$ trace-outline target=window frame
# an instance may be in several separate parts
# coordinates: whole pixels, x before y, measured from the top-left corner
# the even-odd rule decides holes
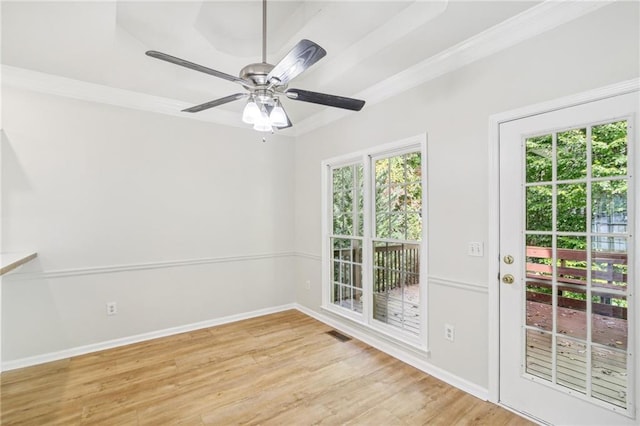
[[[428,245],[427,241],[428,231],[428,174],[427,137],[426,133],[367,149],[327,159],[321,162],[322,196],[321,216],[322,226],[322,300],[321,309],[344,319],[354,322],[375,332],[423,351],[428,351],[428,341],[427,334],[428,328],[427,313],[428,291]],[[422,225],[420,245],[420,271],[419,294],[420,329],[418,334],[413,334],[373,318],[372,308],[373,286],[373,241],[380,240],[375,234],[375,174],[372,170],[376,160],[410,153],[419,152],[421,156],[422,218]],[[331,302],[331,293],[333,285],[333,275],[331,239],[338,236],[333,234],[333,169],[358,164],[363,164],[363,235],[358,237],[356,230],[351,238],[362,241],[362,282],[363,300],[362,313],[337,306]]]

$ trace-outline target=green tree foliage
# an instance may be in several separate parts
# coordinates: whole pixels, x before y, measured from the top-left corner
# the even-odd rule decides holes
[[[356,164],[333,169],[332,183],[333,189],[333,234],[337,235],[352,236],[362,236],[363,232],[363,168],[361,164]]]
[[[382,159],[375,162],[375,199],[376,215],[375,219],[376,237],[404,240],[420,240],[422,229],[421,153],[417,152]],[[363,236],[364,207],[363,202],[363,168],[361,164],[335,168],[332,172],[333,196],[333,234],[347,236]]]
[[[620,121],[591,127],[591,176],[588,176],[587,129],[583,128],[569,130],[557,133],[555,166],[556,180],[562,183],[553,184],[553,139],[551,134],[528,138],[526,142],[526,180],[529,185],[526,192],[526,225],[528,231],[549,231],[553,230],[552,215],[552,197],[554,185],[557,191],[556,208],[557,213],[555,230],[561,232],[586,232],[586,215],[591,214],[593,219],[604,216],[612,217],[615,213],[626,213],[627,183],[625,179],[615,179],[592,182],[592,204],[590,210],[587,204],[587,188],[586,181],[587,177],[598,178],[624,176],[627,172],[627,121]],[[585,249],[586,240],[577,238],[565,248]]]
[[[534,232],[527,235],[527,246],[552,247],[551,235],[535,234],[536,231],[556,231],[560,234],[557,238],[557,249],[587,250],[592,242],[586,238],[587,228],[587,215],[591,215],[592,225],[622,221],[622,226],[614,232],[623,232],[626,227],[627,201],[627,180],[623,178],[627,173],[627,121],[620,121],[591,127],[591,152],[588,152],[588,128],[572,129],[556,133],[555,152],[552,134],[526,138],[526,229]],[[627,264],[613,265],[594,259],[590,268],[585,261],[564,261],[567,267],[603,272],[611,268],[620,276],[627,273]],[[564,291],[562,296],[586,301],[586,293]],[[551,265],[552,259],[530,258],[527,262]],[[613,298],[606,303],[626,307],[626,300]],[[528,286],[528,291],[550,293],[551,289]],[[555,187],[556,193],[556,218],[553,224],[553,191]],[[591,205],[588,205],[588,184],[589,179],[597,179],[591,182]],[[605,302],[601,296],[593,295],[593,302]],[[627,283],[615,281],[609,284],[625,287]],[[600,244],[611,237],[599,237],[595,240]],[[584,236],[561,235],[565,233],[583,233]],[[600,232],[595,228],[591,228],[595,233]]]
[[[420,240],[422,229],[422,195],[421,172],[421,154],[416,152],[378,160],[375,163],[375,183],[376,237],[404,240]]]

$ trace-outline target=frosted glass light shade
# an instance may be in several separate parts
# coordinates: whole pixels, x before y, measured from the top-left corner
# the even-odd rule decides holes
[[[261,121],[263,122],[258,122],[254,124],[253,129],[257,131],[266,132],[270,132],[273,130],[271,124],[267,122],[265,122]]]
[[[250,100],[246,105],[243,111],[242,119],[244,123],[250,124],[254,124],[261,118],[261,114],[260,110],[254,101]]]
[[[284,127],[288,125],[287,118],[285,112],[280,103],[277,103],[275,107],[272,110],[269,118],[271,122],[272,126],[279,127]]]
[[[269,132],[272,131],[272,126],[268,115],[266,110],[264,106],[261,108],[263,109],[258,111],[258,116],[255,121],[253,126],[254,130],[265,132]]]

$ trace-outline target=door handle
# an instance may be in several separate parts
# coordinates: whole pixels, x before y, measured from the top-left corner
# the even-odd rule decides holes
[[[506,274],[502,277],[502,281],[506,284],[513,284],[515,280],[513,275],[511,274]]]

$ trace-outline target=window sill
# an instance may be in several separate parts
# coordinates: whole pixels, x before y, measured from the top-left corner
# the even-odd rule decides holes
[[[332,315],[338,320],[348,320],[349,324],[344,325],[350,328],[353,328],[359,332],[366,333],[385,342],[410,351],[416,355],[427,358],[430,352],[426,344],[422,343],[420,337],[416,336],[414,337],[404,334],[401,329],[395,330],[391,329],[387,330],[383,327],[372,324],[366,323],[362,314],[347,312],[335,307],[323,305],[320,309],[324,312]],[[357,335],[353,337],[361,338]],[[366,341],[365,338],[360,340]]]

